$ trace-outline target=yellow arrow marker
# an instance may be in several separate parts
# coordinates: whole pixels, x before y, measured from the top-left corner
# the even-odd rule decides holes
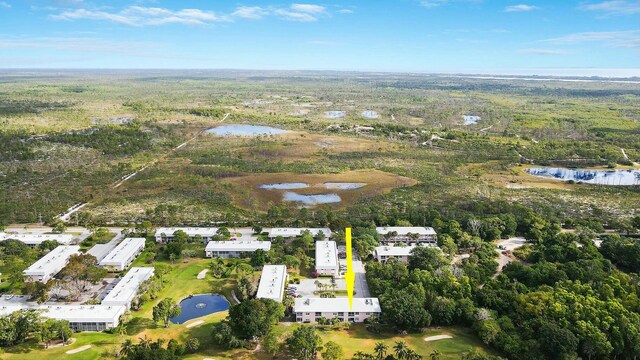
[[[352,243],[351,234],[351,228],[345,228],[346,250],[346,258],[347,270],[345,276],[350,310],[352,310],[354,292],[355,280],[355,274],[353,271]]]

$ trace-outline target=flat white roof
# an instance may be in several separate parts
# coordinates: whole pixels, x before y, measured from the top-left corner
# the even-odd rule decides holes
[[[216,234],[218,228],[198,227],[161,227],[157,229],[155,235],[158,236],[162,234],[169,235],[167,236],[172,236],[175,232],[180,230],[186,233],[189,237],[194,237],[198,235],[205,237],[210,237]]]
[[[102,304],[108,305],[123,304],[129,304],[136,295],[141,284],[148,279],[154,274],[154,267],[132,267],[127,273],[106,296],[102,301]]]
[[[320,268],[333,267],[337,268],[338,266],[337,246],[335,241],[318,241],[315,243],[316,247],[316,268]]]
[[[411,252],[417,246],[403,246],[405,247],[397,246],[380,246],[375,248],[375,251],[378,256],[409,256]]]
[[[18,234],[14,233],[8,233],[0,232],[0,241],[12,239],[20,241],[28,245],[38,245],[45,241],[50,241],[54,240],[62,245],[66,245],[70,244],[74,237],[73,235],[69,234],[49,234],[27,233],[22,233]]]
[[[422,235],[436,235],[435,230],[431,227],[377,227],[376,230],[379,234],[384,235],[388,234],[390,232],[395,232],[399,235],[417,234]]]
[[[264,265],[257,291],[256,298],[268,298],[279,302],[282,301],[285,283],[287,276],[287,269],[285,265]]]
[[[62,269],[66,264],[68,259],[73,255],[79,253],[80,246],[74,245],[69,246],[59,246],[54,249],[41,258],[24,271],[24,274],[28,276],[35,276],[54,275]]]
[[[99,305],[88,305],[48,304],[39,305],[36,303],[29,303],[20,305],[0,305],[0,316],[9,314],[15,311],[33,309],[42,310],[42,316],[60,320],[66,320],[72,323],[85,322],[100,322],[117,323],[120,317],[126,310],[126,306],[122,305],[117,306]]]
[[[339,313],[346,312],[363,312],[380,313],[381,309],[378,298],[353,298],[353,307],[350,308],[348,298],[345,297],[341,298],[295,298],[294,312],[321,312],[326,313],[335,312]]]
[[[271,247],[271,242],[267,241],[250,241],[209,241],[204,251],[255,251],[261,249],[265,251],[269,251]]]
[[[279,236],[286,237],[294,237],[301,236],[304,231],[309,231],[314,238],[320,231],[324,234],[325,238],[329,238],[331,235],[331,230],[328,228],[273,228],[269,231],[268,238],[274,238]]]
[[[100,261],[100,266],[113,265],[119,265],[123,264],[132,256],[145,246],[145,238],[125,238],[110,252],[106,256],[105,258]]]

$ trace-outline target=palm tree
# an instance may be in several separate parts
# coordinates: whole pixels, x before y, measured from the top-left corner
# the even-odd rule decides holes
[[[407,349],[406,358],[408,360],[421,360],[422,358],[422,356],[418,354],[418,353],[411,349]]]
[[[352,359],[357,360],[373,360],[376,358],[371,354],[369,354],[361,351],[357,351],[354,355]]]
[[[381,360],[385,358],[387,354],[388,346],[382,342],[377,342],[375,345],[374,350],[376,354],[378,360]]]
[[[146,334],[144,338],[139,338],[140,342],[139,345],[144,348],[146,349],[150,349],[151,348],[152,340],[147,337],[147,335]]]
[[[430,354],[429,359],[432,360],[440,360],[440,357],[441,353],[437,350],[435,350]]]
[[[409,349],[405,341],[397,341],[394,346],[394,350],[396,357],[400,360],[408,360],[407,356],[408,354]]]
[[[122,346],[119,352],[120,357],[124,357],[130,354],[133,349],[134,346],[132,341],[130,339],[126,339],[122,344]]]

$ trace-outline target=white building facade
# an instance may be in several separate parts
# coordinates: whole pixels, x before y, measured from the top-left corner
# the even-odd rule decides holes
[[[237,258],[249,256],[257,250],[269,251],[271,247],[271,242],[267,241],[255,241],[210,241],[205,248],[206,257]]]
[[[25,233],[8,233],[0,232],[0,241],[9,240],[11,239],[19,241],[31,247],[34,247],[39,245],[45,241],[55,241],[61,245],[68,245],[72,243],[74,236],[70,234],[47,234]]]
[[[293,239],[301,236],[305,231],[309,231],[314,238],[321,233],[324,237],[324,239],[330,239],[332,234],[331,230],[328,228],[271,228],[268,233],[268,238],[273,240],[278,237],[282,237],[286,239]]]
[[[145,249],[145,238],[125,238],[110,252],[100,261],[99,265],[104,268],[110,271],[123,271],[130,266],[137,257]]]
[[[286,265],[264,265],[257,291],[256,298],[264,298],[271,299],[278,302],[282,302],[286,285],[288,280],[288,275]]]
[[[408,244],[437,244],[437,235],[434,229],[430,227],[377,227],[376,230],[382,237],[381,243],[393,243],[402,242]]]
[[[156,242],[163,243],[167,243],[173,240],[175,232],[182,231],[193,240],[198,236],[201,237],[204,243],[211,241],[216,234],[219,228],[195,227],[162,227],[157,229],[155,235]]]
[[[132,267],[127,273],[111,290],[101,302],[102,305],[117,306],[124,305],[127,309],[131,308],[132,301],[138,293],[139,288],[142,283],[150,278],[154,275],[154,267]]]
[[[300,323],[316,323],[321,317],[330,320],[336,318],[344,322],[350,322],[359,323],[363,322],[370,317],[378,317],[381,312],[381,308],[377,298],[353,298],[353,308],[350,307],[348,298],[295,298],[294,311],[296,315],[296,321]]]
[[[317,241],[315,244],[315,266],[316,272],[320,275],[339,277],[340,274],[339,269],[339,263],[337,247],[335,241]]]
[[[27,281],[47,282],[51,279],[67,265],[71,256],[79,253],[80,246],[74,245],[69,246],[59,246],[54,249],[38,260],[23,272]]]

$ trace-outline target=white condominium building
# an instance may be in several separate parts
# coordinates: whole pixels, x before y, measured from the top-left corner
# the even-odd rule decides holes
[[[294,311],[296,315],[296,321],[302,323],[316,323],[320,318],[331,319],[337,318],[341,321],[358,323],[363,322],[368,318],[372,316],[379,316],[381,309],[379,302],[377,298],[353,298],[353,308],[350,308],[348,298],[295,298]]]
[[[144,249],[145,247],[145,238],[125,238],[110,252],[100,261],[99,265],[108,270],[113,271],[122,271],[131,265],[131,264]]]
[[[271,247],[271,242],[267,241],[255,241],[210,241],[205,248],[205,253],[207,257],[236,258],[248,256],[257,250],[269,251]]]
[[[318,274],[330,276],[339,277],[339,264],[337,247],[335,241],[317,241],[315,251],[315,262],[316,260],[315,269]]]
[[[437,241],[437,235],[434,229],[430,227],[377,227],[376,230],[382,237],[382,242],[390,243],[392,242],[417,243],[431,243],[435,244]]]
[[[55,241],[62,245],[68,245],[73,241],[74,236],[70,234],[48,234],[26,233],[6,233],[0,232],[0,241],[8,240],[12,239],[17,240],[31,247],[35,247],[45,241]]]
[[[286,284],[288,279],[287,269],[285,265],[264,265],[257,291],[256,298],[265,298],[274,300],[280,302],[282,302]]]
[[[157,242],[166,243],[172,241],[174,237],[174,233],[178,231],[182,231],[193,240],[196,236],[200,236],[203,242],[205,243],[212,240],[213,236],[217,234],[218,228],[198,227],[162,227],[156,229],[155,238]]]
[[[81,246],[74,245],[70,246],[59,246],[54,249],[38,260],[23,272],[27,281],[33,281],[46,282],[52,278],[66,266],[71,256],[79,253],[80,247]]]
[[[329,228],[273,228],[268,231],[268,236],[270,239],[274,239],[277,237],[282,237],[286,239],[291,239],[303,236],[302,235],[304,231],[309,231],[314,238],[321,232],[325,239],[329,239],[332,233]]]
[[[127,273],[113,288],[102,301],[100,304],[114,306],[125,305],[127,309],[129,309],[133,300],[137,294],[139,288],[142,283],[150,278],[154,275],[154,267],[132,267]]]

